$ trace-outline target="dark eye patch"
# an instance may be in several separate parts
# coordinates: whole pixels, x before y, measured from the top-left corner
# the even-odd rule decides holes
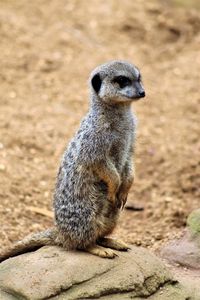
[[[114,78],[113,81],[115,83],[119,84],[120,88],[123,88],[129,85],[131,85],[131,81],[130,78],[129,78],[125,76],[118,76]]]

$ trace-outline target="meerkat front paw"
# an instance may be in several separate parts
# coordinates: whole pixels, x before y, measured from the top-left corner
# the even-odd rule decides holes
[[[124,242],[123,241],[111,238],[104,238],[106,237],[102,238],[98,240],[98,244],[102,245],[100,246],[108,247],[112,249],[114,249],[120,251],[126,251],[130,249],[130,247]]]
[[[117,199],[116,194],[108,194],[108,201],[112,203],[114,207],[116,204]]]
[[[108,249],[97,245],[93,245],[95,246],[91,246],[85,249],[85,251],[97,256],[104,258],[107,258],[112,259],[116,257],[117,256],[118,256],[112,249]]]
[[[121,209],[119,208],[122,208],[123,209],[127,201],[128,193],[126,192],[127,193],[123,192],[119,192],[117,195],[117,208]]]

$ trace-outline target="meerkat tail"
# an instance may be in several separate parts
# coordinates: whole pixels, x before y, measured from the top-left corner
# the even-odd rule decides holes
[[[11,257],[31,251],[35,250],[43,246],[48,245],[55,245],[56,228],[51,228],[44,231],[34,234],[32,234],[24,238],[23,240],[19,241],[15,244],[9,248],[5,249],[1,254],[0,252],[0,262],[1,262]]]

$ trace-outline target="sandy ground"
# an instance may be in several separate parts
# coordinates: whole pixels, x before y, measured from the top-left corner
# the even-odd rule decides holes
[[[200,105],[200,10],[198,1],[183,1],[181,6],[179,1],[167,1],[121,0],[57,1],[38,0],[34,1],[18,0],[1,0],[0,8],[0,131],[0,248],[7,245],[31,232],[36,232],[53,224],[52,219],[34,212],[29,207],[51,210],[53,189],[60,158],[67,143],[77,129],[81,119],[88,109],[87,79],[90,72],[95,66],[108,60],[120,58],[129,60],[139,66],[142,72],[147,97],[134,105],[139,121],[135,160],[137,177],[129,197],[129,204],[137,203],[144,206],[144,212],[136,212],[124,210],[115,234],[132,243],[157,249],[165,241],[180,233],[185,224],[186,218],[190,211],[199,207],[200,185],[200,127],[199,123]]]

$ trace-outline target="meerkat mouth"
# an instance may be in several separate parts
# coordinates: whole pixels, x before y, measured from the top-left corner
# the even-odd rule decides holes
[[[137,95],[139,96],[132,96],[134,97],[126,96],[126,98],[131,101],[136,101],[140,100],[140,99],[145,97],[145,95],[143,96]],[[126,100],[125,99],[125,101],[126,101]]]

